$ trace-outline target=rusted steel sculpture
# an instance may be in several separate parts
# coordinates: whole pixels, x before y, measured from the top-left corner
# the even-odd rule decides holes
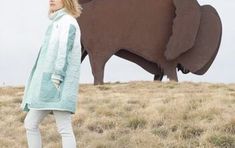
[[[149,72],[155,75],[155,80],[161,80],[164,74],[171,80],[178,81],[176,67],[184,73],[190,72],[195,74],[202,75],[209,69],[217,54],[220,45],[222,32],[222,25],[219,15],[213,7],[208,5],[200,6],[196,0],[79,0],[83,8],[82,14],[77,20],[81,29],[81,40],[83,48],[83,52],[82,61],[88,53],[94,78],[94,84],[103,84],[104,70],[105,64],[109,59],[114,54],[137,64]]]

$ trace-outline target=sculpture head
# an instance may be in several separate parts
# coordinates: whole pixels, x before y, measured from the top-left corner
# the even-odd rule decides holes
[[[222,33],[222,25],[217,13],[213,7],[209,6],[203,6],[201,11],[202,13],[201,18],[201,22],[197,36],[194,46],[190,49],[181,55],[177,58],[180,64],[186,69],[195,74],[201,75],[205,73],[209,68],[217,55],[220,44]]]

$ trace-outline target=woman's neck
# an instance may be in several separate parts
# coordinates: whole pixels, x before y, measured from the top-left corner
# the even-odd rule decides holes
[[[54,21],[61,17],[62,16],[66,13],[65,8],[64,7],[59,9],[55,11],[53,11],[53,12],[49,14],[49,19]]]

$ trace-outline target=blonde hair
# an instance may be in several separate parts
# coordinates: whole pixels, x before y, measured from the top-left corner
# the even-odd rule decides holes
[[[81,12],[82,8],[81,6],[78,2],[78,0],[62,0],[64,4],[64,7],[68,12],[69,13],[74,17],[76,18],[80,16],[82,11]]]
[[[66,11],[71,15],[76,18],[80,16],[82,12],[82,8],[78,1],[79,0],[62,0],[62,1],[64,5],[65,11]],[[51,12],[53,11],[49,10],[49,14],[53,13]]]

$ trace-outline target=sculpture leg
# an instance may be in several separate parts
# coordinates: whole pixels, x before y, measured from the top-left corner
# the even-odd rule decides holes
[[[101,55],[97,55],[99,54],[94,55],[91,53],[89,53],[89,57],[92,70],[92,73],[94,77],[94,85],[101,85],[105,82],[103,82],[104,76],[104,70],[105,64],[108,60],[109,58],[106,57],[110,57],[112,56]],[[103,51],[101,50],[96,50],[99,51]]]
[[[156,67],[154,75],[154,80],[158,81],[162,81],[164,74],[163,70],[157,65],[157,69]]]
[[[163,77],[164,74],[162,73],[158,73],[160,74],[155,74],[154,77],[154,81],[162,81]]]
[[[170,81],[174,81],[178,82],[178,79],[175,66],[169,66],[171,67],[167,67],[167,69],[164,69],[164,73],[166,74]]]
[[[100,65],[99,67],[95,68],[95,71],[93,72],[94,80],[94,85],[101,85],[105,82],[103,82],[104,76],[104,65]]]

